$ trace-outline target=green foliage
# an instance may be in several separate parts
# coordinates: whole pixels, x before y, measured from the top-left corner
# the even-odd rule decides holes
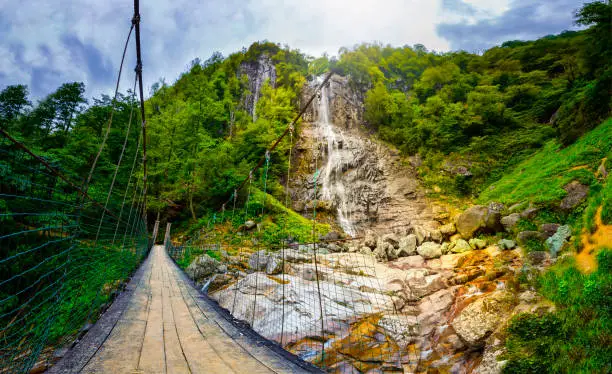
[[[354,87],[364,93],[365,111],[364,118],[383,140],[391,143],[408,155],[419,153],[422,157],[441,160],[437,153],[454,159],[470,170],[472,177],[467,180],[456,178],[452,171],[445,170],[444,162],[430,162],[420,171],[427,185],[442,187],[446,193],[462,196],[476,194],[487,184],[497,179],[510,167],[525,159],[554,136],[564,145],[568,145],[610,116],[611,103],[612,71],[608,62],[612,59],[610,37],[610,4],[597,2],[584,5],[576,14],[578,24],[591,26],[586,30],[549,36],[533,41],[512,41],[490,49],[480,56],[461,51],[442,54],[430,53],[422,46],[395,48],[378,44],[360,44],[351,49],[342,49],[337,66],[345,74],[349,76]]]
[[[599,265],[598,270],[591,274],[585,275],[578,271],[571,259],[565,259],[551,268],[538,279],[538,291],[556,303],[558,310],[540,315],[523,313],[514,317],[507,330],[506,353],[503,358],[508,360],[503,370],[504,373],[580,373],[609,372],[612,368],[610,359],[612,352],[610,343],[612,292],[612,249],[602,249],[597,256]]]
[[[24,113],[23,112],[31,103],[28,99],[28,90],[26,85],[13,85],[12,86],[8,86],[0,92],[0,123],[5,124],[10,124],[19,116]]]
[[[554,141],[547,142],[546,146],[528,159],[517,165],[501,179],[493,184],[480,195],[478,201],[482,203],[493,201],[498,201],[509,205],[525,201],[545,205],[560,201],[566,193],[563,187],[569,182],[575,179],[579,180],[589,185],[597,184],[593,174],[600,164],[603,158],[612,156],[612,119],[609,119],[567,148],[562,148]]]
[[[200,66],[197,61],[173,86],[161,85],[147,102],[149,115],[148,123],[151,135],[149,158],[151,167],[149,174],[152,209],[163,212],[181,210],[172,220],[181,220],[189,217],[194,220],[203,215],[210,209],[216,209],[232,194],[233,190],[248,176],[248,172],[259,160],[296,115],[298,99],[308,71],[308,66],[305,56],[298,51],[267,42],[253,44],[248,50],[234,54],[225,59],[218,54]],[[270,57],[277,68],[277,80],[275,88],[266,81],[260,89],[260,96],[255,107],[256,119],[243,107],[244,98],[251,94],[246,78],[241,69],[242,64],[255,63],[263,53]],[[288,144],[284,141],[271,153],[268,191],[282,195],[282,189],[277,181],[287,170]],[[254,176],[259,178],[264,171],[260,169],[259,174]]]

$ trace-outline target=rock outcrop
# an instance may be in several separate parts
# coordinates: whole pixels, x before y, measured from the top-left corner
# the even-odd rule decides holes
[[[335,214],[337,224],[355,237],[369,229],[379,234],[393,233],[403,236],[413,232],[418,226],[428,237],[418,241],[428,240],[431,232],[436,230],[439,225],[435,220],[435,207],[427,200],[413,167],[402,163],[398,153],[392,151],[385,145],[375,142],[362,130],[363,100],[361,93],[354,91],[348,83],[348,79],[334,74],[329,83],[304,116],[306,123],[302,129],[300,139],[296,146],[298,152],[295,175],[299,178],[292,186],[292,200],[313,201],[314,183],[312,176],[314,169],[313,161],[316,154],[321,170],[317,180],[319,193],[331,204],[329,212]],[[366,246],[374,250],[375,240],[366,240]],[[309,98],[313,92],[311,88],[304,91],[304,98]],[[307,217],[311,213],[306,206],[304,213]],[[320,121],[327,121],[324,127]]]
[[[276,83],[276,68],[270,56],[266,54],[261,54],[256,60],[243,62],[240,67],[239,74],[247,77],[248,83],[248,92],[250,93],[243,98],[243,106],[252,117],[256,120],[256,109],[257,103],[261,95],[261,89],[267,80],[271,86],[274,87]]]
[[[483,346],[486,338],[500,327],[500,322],[504,320],[504,316],[509,314],[513,305],[513,296],[507,292],[503,291],[498,291],[477,300],[469,305],[452,321],[451,325],[457,333],[468,345],[476,347]]]

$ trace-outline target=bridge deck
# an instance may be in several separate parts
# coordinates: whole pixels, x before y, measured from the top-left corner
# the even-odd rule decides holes
[[[311,367],[282,353],[277,349],[235,326],[206,298],[195,289],[185,275],[171,260],[162,246],[155,246],[124,292],[113,304],[100,320],[64,358],[49,370],[50,373],[257,373],[311,372]]]

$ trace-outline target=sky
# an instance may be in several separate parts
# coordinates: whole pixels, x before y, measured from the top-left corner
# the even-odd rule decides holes
[[[147,88],[162,78],[169,83],[174,82],[194,58],[207,59],[215,50],[227,55],[256,41],[267,40],[288,45],[316,57],[325,52],[335,56],[341,46],[349,47],[361,42],[380,42],[397,46],[421,43],[433,51],[463,50],[478,52],[507,40],[526,40],[577,28],[573,23],[573,12],[588,1],[578,0],[261,0],[141,0],[141,15],[143,59],[143,81]],[[86,84],[88,97],[113,93],[123,47],[128,33],[133,13],[133,3],[129,0],[0,0],[0,89],[12,84],[27,84],[33,98],[43,98],[64,82],[80,81]],[[123,92],[132,86],[135,56],[133,38],[129,48],[121,84]]]

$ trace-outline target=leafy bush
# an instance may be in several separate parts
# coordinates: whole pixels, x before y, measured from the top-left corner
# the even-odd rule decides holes
[[[590,275],[582,274],[575,266],[573,259],[565,259],[551,268],[537,281],[539,292],[556,303],[557,311],[540,315],[523,313],[513,317],[507,330],[508,334],[506,344],[507,352],[503,358],[508,360],[503,373],[581,373],[610,372],[612,368],[612,347],[611,343],[612,317],[612,249],[603,249],[597,254],[598,269]]]

